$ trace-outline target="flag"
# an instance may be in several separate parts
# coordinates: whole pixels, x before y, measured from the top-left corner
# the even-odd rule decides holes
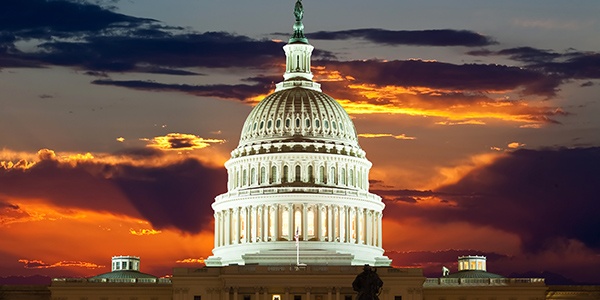
[[[297,227],[296,232],[294,237],[296,241],[296,245],[299,246],[299,227]]]

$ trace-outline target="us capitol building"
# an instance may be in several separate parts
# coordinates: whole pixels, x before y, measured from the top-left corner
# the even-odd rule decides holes
[[[384,255],[382,244],[382,217],[385,206],[380,197],[369,192],[369,173],[371,165],[359,143],[354,124],[344,109],[331,97],[321,91],[320,84],[313,81],[311,70],[311,54],[313,49],[304,34],[302,2],[297,0],[294,10],[295,20],[293,35],[283,49],[286,56],[286,67],[282,82],[251,111],[243,126],[239,143],[225,164],[228,174],[228,191],[216,198],[213,205],[215,224],[213,255],[205,260],[205,268],[174,268],[172,278],[160,278],[141,272],[139,256],[113,256],[111,272],[85,279],[55,278],[49,288],[50,298],[56,300],[353,300],[357,294],[352,290],[352,282],[366,264],[375,267],[384,284],[379,296],[380,300],[528,300],[585,298],[587,294],[600,297],[600,289],[588,293],[566,289],[553,291],[539,278],[507,278],[487,272],[485,256],[466,256],[458,258],[459,270],[451,274],[445,270],[440,278],[425,278],[421,268],[391,268],[392,261]]]

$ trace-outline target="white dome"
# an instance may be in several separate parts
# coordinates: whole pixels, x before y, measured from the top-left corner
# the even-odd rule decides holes
[[[231,158],[225,163],[228,173],[228,191],[216,197],[212,207],[215,213],[215,231],[213,255],[205,261],[207,266],[222,266],[234,264],[286,265],[293,264],[350,265],[363,265],[390,266],[391,260],[382,254],[382,213],[385,206],[380,197],[369,192],[368,174],[371,166],[359,144],[353,122],[340,104],[320,90],[320,85],[312,81],[310,69],[310,56],[313,49],[304,36],[301,20],[303,13],[300,0],[296,4],[294,34],[284,49],[287,59],[283,82],[277,83],[275,92],[264,98],[251,112],[244,123],[238,147],[232,151]]]
[[[252,145],[269,144],[274,142],[297,141],[315,141],[359,148],[357,134],[352,121],[340,104],[327,94],[317,91],[300,87],[295,87],[270,94],[255,107],[249,115],[244,124],[238,148]]]

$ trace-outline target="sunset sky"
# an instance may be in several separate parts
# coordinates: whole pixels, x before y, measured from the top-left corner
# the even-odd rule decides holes
[[[396,267],[422,267],[428,277],[440,276],[442,264],[455,273],[457,256],[475,254],[488,256],[488,271],[514,277],[548,276],[550,283],[600,283],[600,16],[600,0],[526,0],[487,1],[475,0],[371,0],[322,1],[304,0],[304,25],[308,39],[314,47],[312,70],[323,91],[339,101],[354,121],[361,145],[373,165],[370,176],[372,192],[384,197],[384,248]],[[282,80],[285,58],[282,47],[292,33],[294,0],[216,1],[188,0],[2,0],[0,8],[0,282],[33,280],[31,276],[57,277],[92,276],[109,271],[112,255],[140,255],[142,271],[159,276],[170,274],[173,267],[197,266],[212,253],[213,197],[226,191],[226,173],[223,164],[238,143],[242,125],[252,108]]]

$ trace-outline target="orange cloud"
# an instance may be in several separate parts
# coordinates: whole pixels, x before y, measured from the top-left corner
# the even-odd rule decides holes
[[[149,139],[144,138],[140,140],[149,142],[147,146],[153,148],[163,150],[178,150],[176,151],[187,150],[202,149],[208,147],[212,144],[217,143],[224,143],[226,140],[216,139],[206,139],[192,134],[174,133],[170,133],[165,136],[160,136]]]
[[[507,144],[508,148],[515,149],[520,148],[526,145],[521,143],[516,142],[512,142],[512,143]]]
[[[395,135],[389,134],[379,134],[365,133],[363,134],[358,134],[359,137],[370,138],[390,137],[401,140],[414,140],[417,138],[415,137],[406,136],[406,134]]]
[[[184,258],[186,259],[177,260],[176,263],[197,264],[204,264],[205,260],[204,258]]]
[[[149,229],[142,229],[136,230],[132,228],[130,228],[129,231],[132,235],[142,236],[147,235],[154,235],[162,233],[163,232],[159,230]]]
[[[50,264],[46,263],[41,260],[35,260],[19,259],[18,262],[24,263],[24,268],[29,269],[42,269],[62,267],[78,267],[90,269],[95,269],[105,267],[103,266],[88,262],[76,261],[61,261],[54,263]]]

